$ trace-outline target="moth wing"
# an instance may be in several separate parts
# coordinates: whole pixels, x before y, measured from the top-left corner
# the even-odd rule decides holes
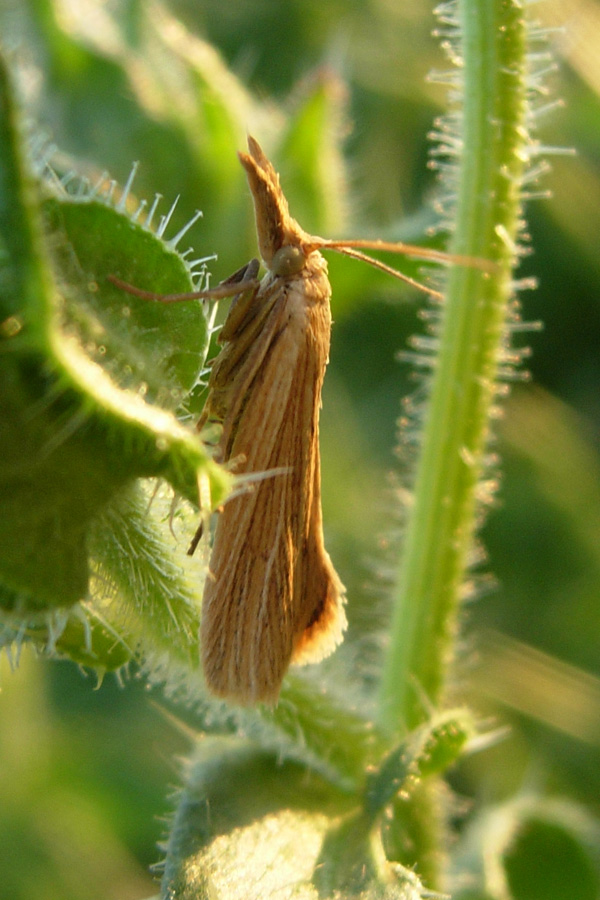
[[[311,598],[312,606],[307,606],[306,611],[307,619],[297,634],[291,661],[298,666],[317,662],[329,655],[340,643],[347,625],[347,621],[344,609],[345,589],[324,546],[320,492],[320,460],[317,452],[312,502],[309,518],[309,530],[302,555],[302,589],[306,598]]]
[[[224,432],[230,432],[228,455],[245,458],[244,473],[263,473],[250,490],[229,500],[219,518],[203,603],[202,639],[204,668],[208,686],[217,694],[235,698],[244,703],[275,700],[296,645],[308,629],[312,629],[324,614],[330,615],[333,603],[339,604],[341,586],[320,541],[320,490],[318,460],[318,413],[329,344],[329,307],[307,311],[302,293],[286,287],[287,296],[280,298],[258,336],[260,365],[243,363],[238,374],[243,385],[224,423]],[[325,592],[326,603],[306,596],[306,590]]]
[[[275,286],[271,285],[258,291],[247,292],[236,299],[236,307],[231,309],[222,331],[222,337],[225,336],[224,347],[214,361],[208,385],[208,395],[204,411],[199,424],[200,428],[209,419],[223,422],[223,435],[221,439],[221,457],[225,462],[232,457],[231,442],[238,428],[241,410],[253,388],[253,383],[264,362],[278,325],[282,303]],[[232,328],[232,319],[236,320]]]

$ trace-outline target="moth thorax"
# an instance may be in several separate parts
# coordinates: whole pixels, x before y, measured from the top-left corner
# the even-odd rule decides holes
[[[273,275],[281,277],[288,277],[299,273],[303,268],[306,262],[306,257],[302,249],[296,245],[287,245],[278,249],[273,256],[269,268]]]

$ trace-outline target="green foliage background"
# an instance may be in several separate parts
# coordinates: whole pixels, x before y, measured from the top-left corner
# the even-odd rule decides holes
[[[429,71],[447,66],[432,31],[431,7],[422,0],[394,2],[172,2],[169,8],[192,32],[209,41],[249,92],[236,94],[230,83],[213,80],[201,113],[185,118],[191,101],[176,72],[157,69],[155,85],[147,83],[133,53],[119,60],[119,40],[136,47],[141,3],[69,4],[4,0],[0,19],[3,37],[26,62],[28,99],[35,122],[91,173],[104,168],[124,183],[133,159],[142,159],[136,187],[139,196],[182,194],[172,232],[201,206],[205,216],[190,236],[199,254],[218,252],[214,278],[223,278],[255,254],[250,200],[212,89],[239,111],[239,147],[248,128],[267,142],[274,123],[302,108],[305,117],[289,140],[304,163],[314,150],[302,138],[326,115],[344,139],[345,170],[327,145],[319,176],[329,182],[328,203],[317,206],[302,167],[281,174],[293,213],[305,228],[327,236],[369,233],[417,241],[434,218],[426,204],[435,182],[428,167],[428,132],[444,105],[444,90],[426,80]],[[511,735],[496,747],[461,764],[451,781],[461,796],[525,803],[535,789],[584,803],[593,817],[600,813],[599,577],[600,573],[600,323],[597,240],[600,203],[600,64],[585,50],[597,2],[547,2],[534,11],[550,25],[566,24],[567,34],[554,38],[561,69],[549,79],[552,98],[566,101],[544,123],[540,137],[551,146],[576,147],[578,156],[558,156],[544,181],[554,198],[532,201],[527,210],[534,255],[523,261],[522,274],[539,277],[539,289],[521,294],[526,320],[544,320],[544,331],[530,334],[532,383],[515,385],[497,433],[503,476],[499,500],[480,533],[488,558],[479,568],[498,582],[469,607],[464,684],[475,709],[512,725]],[[124,690],[108,676],[99,690],[69,663],[43,663],[24,652],[14,673],[3,657],[0,707],[0,898],[141,898],[157,892],[146,868],[157,859],[166,783],[180,780],[173,760],[188,748],[187,735],[150,702],[141,683],[132,678]],[[410,367],[393,359],[420,326],[419,298],[364,272],[354,262],[332,260],[334,333],[322,423],[324,513],[328,547],[349,591],[351,631],[361,666],[373,665],[386,614],[385,567],[379,540],[393,524],[387,474],[395,465],[395,421],[400,414],[399,395],[414,391]],[[534,829],[511,868],[516,897],[560,896],[561,884],[544,882],[548,858],[560,859],[571,897],[594,898],[599,886],[562,832],[545,836]],[[193,717],[178,707],[175,715],[193,724]],[[572,892],[571,869],[581,892]]]

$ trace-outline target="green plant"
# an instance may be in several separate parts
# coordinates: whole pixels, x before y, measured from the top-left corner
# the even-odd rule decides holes
[[[493,273],[456,268],[448,275],[444,308],[429,309],[431,333],[416,340],[417,362],[429,372],[422,389],[427,399],[401,433],[408,444],[418,432],[420,449],[394,596],[393,622],[377,689],[359,672],[350,677],[352,646],[328,664],[324,681],[310,672],[289,674],[276,710],[236,711],[205,698],[198,669],[197,637],[205,559],[188,562],[176,538],[193,533],[198,485],[216,507],[229,489],[230,477],[213,462],[189,426],[203,401],[197,378],[208,348],[209,328],[199,304],[164,307],[121,295],[106,279],[109,273],[153,291],[186,291],[200,272],[175,252],[186,223],[169,224],[130,200],[131,184],[120,193],[104,175],[86,182],[53,157],[54,187],[45,170],[47,147],[34,149],[32,174],[10,79],[3,77],[1,221],[4,246],[2,392],[2,573],[3,639],[7,647],[27,643],[96,670],[100,675],[136,663],[150,681],[193,702],[195,725],[209,735],[195,741],[165,848],[164,897],[276,896],[294,884],[296,896],[422,897],[447,887],[449,871],[474,875],[473,897],[507,897],[506,862],[521,830],[558,829],[559,838],[587,849],[594,846],[595,824],[568,806],[565,813],[544,803],[511,803],[483,811],[450,861],[446,858],[453,808],[441,777],[455,762],[486,742],[484,730],[449,690],[457,653],[458,622],[478,524],[496,486],[488,464],[490,426],[504,378],[512,377],[521,355],[510,343],[518,326],[512,273],[522,235],[521,189],[534,179],[531,94],[541,89],[530,42],[538,37],[517,3],[498,2],[448,5],[440,13],[453,58],[462,60],[449,79],[460,95],[437,131],[447,170],[441,196],[445,220],[454,220],[451,250],[491,260]],[[246,260],[239,250],[247,200],[234,152],[243,142],[243,111],[277,139],[278,165],[294,183],[299,205],[291,209],[305,227],[328,233],[340,223],[339,197],[346,179],[339,142],[344,105],[335,81],[326,75],[307,89],[293,116],[283,118],[245,93],[208,46],[197,41],[162,8],[152,5],[152,17],[137,7],[122,35],[127,51],[98,57],[57,29],[52,33],[57,61],[67,68],[109,70],[114,85],[137,85],[140,92],[139,130],[151,146],[160,126],[172,140],[174,168],[196,183],[201,199],[215,197],[213,239],[228,235],[233,270]],[[333,287],[350,302],[382,282],[372,273],[344,274],[341,264],[331,267]],[[174,513],[168,484],[182,500]],[[341,672],[347,680],[347,690],[333,688]],[[495,852],[492,871],[485,865],[490,846]]]

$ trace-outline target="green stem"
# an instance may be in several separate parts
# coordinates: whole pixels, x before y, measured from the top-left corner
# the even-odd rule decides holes
[[[382,723],[391,730],[413,727],[427,717],[427,703],[443,706],[448,669],[453,657],[457,630],[457,616],[472,548],[490,419],[497,396],[497,378],[505,346],[511,298],[511,271],[520,224],[520,186],[528,141],[525,124],[526,96],[526,31],[521,5],[514,0],[462,0],[456,7],[462,59],[463,90],[455,220],[452,252],[488,259],[498,265],[491,274],[475,268],[454,267],[449,274],[446,299],[438,332],[439,350],[433,370],[429,403],[422,436],[422,452],[416,474],[414,502],[407,528],[397,588],[390,647],[383,671],[380,705]]]

